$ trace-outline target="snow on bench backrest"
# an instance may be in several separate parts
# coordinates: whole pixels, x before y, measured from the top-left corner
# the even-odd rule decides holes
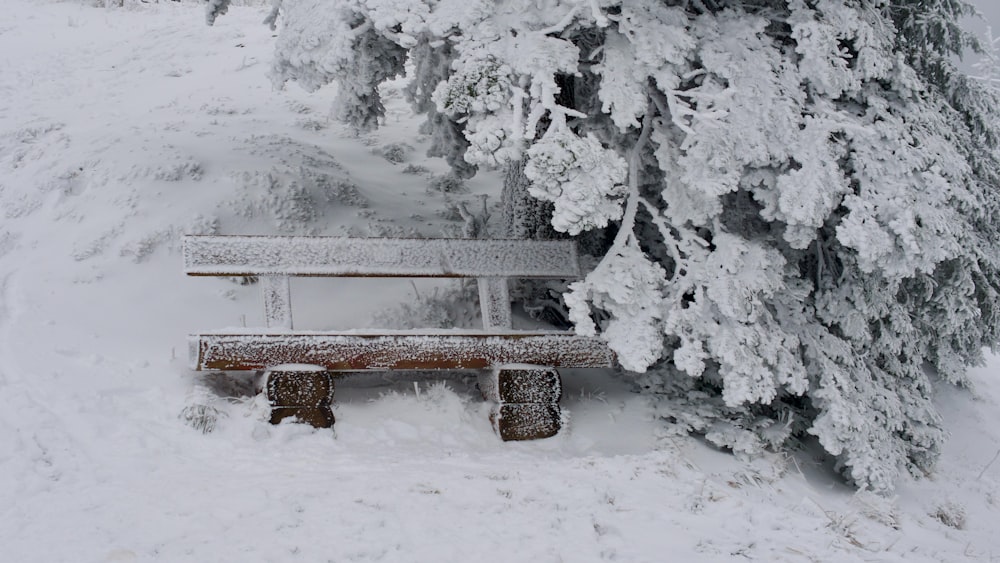
[[[397,239],[277,236],[185,236],[183,248],[186,274],[198,276],[259,276],[263,294],[265,323],[269,327],[292,328],[289,276],[314,276],[349,277],[362,276],[405,277],[477,277],[485,330],[511,329],[511,317],[507,278],[577,278],[581,275],[575,244],[570,241],[495,240],[469,239]]]
[[[578,278],[580,273],[575,244],[571,241],[438,239],[392,239],[325,237],[233,236],[186,236],[184,242],[185,272],[189,275],[221,276],[257,275],[316,276],[459,277],[486,278],[490,277],[515,278]]]

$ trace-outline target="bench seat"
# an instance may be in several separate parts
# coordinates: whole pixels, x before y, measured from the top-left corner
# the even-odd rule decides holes
[[[190,335],[192,366],[198,370],[264,370],[280,364],[312,364],[333,371],[468,369],[473,370],[508,364],[529,364],[556,367],[597,368],[614,366],[614,355],[603,341],[595,337],[583,337],[564,332],[546,332],[517,331],[495,332],[478,331],[332,332],[277,331],[269,333],[239,332],[215,332]]]

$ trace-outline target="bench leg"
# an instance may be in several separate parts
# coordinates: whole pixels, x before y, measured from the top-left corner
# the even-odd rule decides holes
[[[484,398],[495,403],[489,415],[495,430],[503,441],[529,440],[547,438],[556,435],[561,427],[561,413],[558,403],[561,396],[561,382],[559,374],[555,369],[543,367],[522,368],[498,367],[479,376],[479,386]]]
[[[329,371],[269,371],[266,375],[265,392],[271,408],[270,424],[277,424],[286,418],[295,417],[301,422],[309,424],[316,428],[331,428],[335,421],[331,408],[334,391],[334,381]]]

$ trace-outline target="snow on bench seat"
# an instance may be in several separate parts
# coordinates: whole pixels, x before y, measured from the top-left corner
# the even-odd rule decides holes
[[[331,371],[462,369],[483,369],[506,364],[530,364],[557,367],[597,368],[613,366],[614,356],[602,340],[563,332],[530,332],[526,331],[496,332],[388,332],[366,333],[352,332],[284,332],[269,334],[247,333],[205,333],[191,336],[191,356],[196,370],[263,370],[275,365],[294,363],[322,366]]]

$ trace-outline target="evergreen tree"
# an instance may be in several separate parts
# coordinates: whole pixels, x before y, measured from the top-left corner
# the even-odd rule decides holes
[[[600,255],[597,267],[563,295],[578,333],[602,335],[646,390],[660,397],[661,415],[672,429],[703,432],[710,440],[747,455],[811,433],[839,463],[845,475],[860,486],[887,492],[903,468],[917,474],[931,470],[945,434],[932,400],[935,379],[963,383],[966,366],[982,361],[981,348],[998,343],[1000,135],[995,92],[955,70],[950,57],[976,44],[957,25],[970,8],[957,0],[285,0],[273,78],[280,84],[293,79],[310,90],[338,82],[338,114],[359,128],[375,127],[382,111],[377,87],[412,63],[411,100],[427,116],[436,151],[469,174],[473,167],[523,166],[529,195],[548,204],[552,228],[569,235],[610,228],[614,238],[592,237],[588,248]],[[225,8],[226,0],[211,0],[210,18]]]

